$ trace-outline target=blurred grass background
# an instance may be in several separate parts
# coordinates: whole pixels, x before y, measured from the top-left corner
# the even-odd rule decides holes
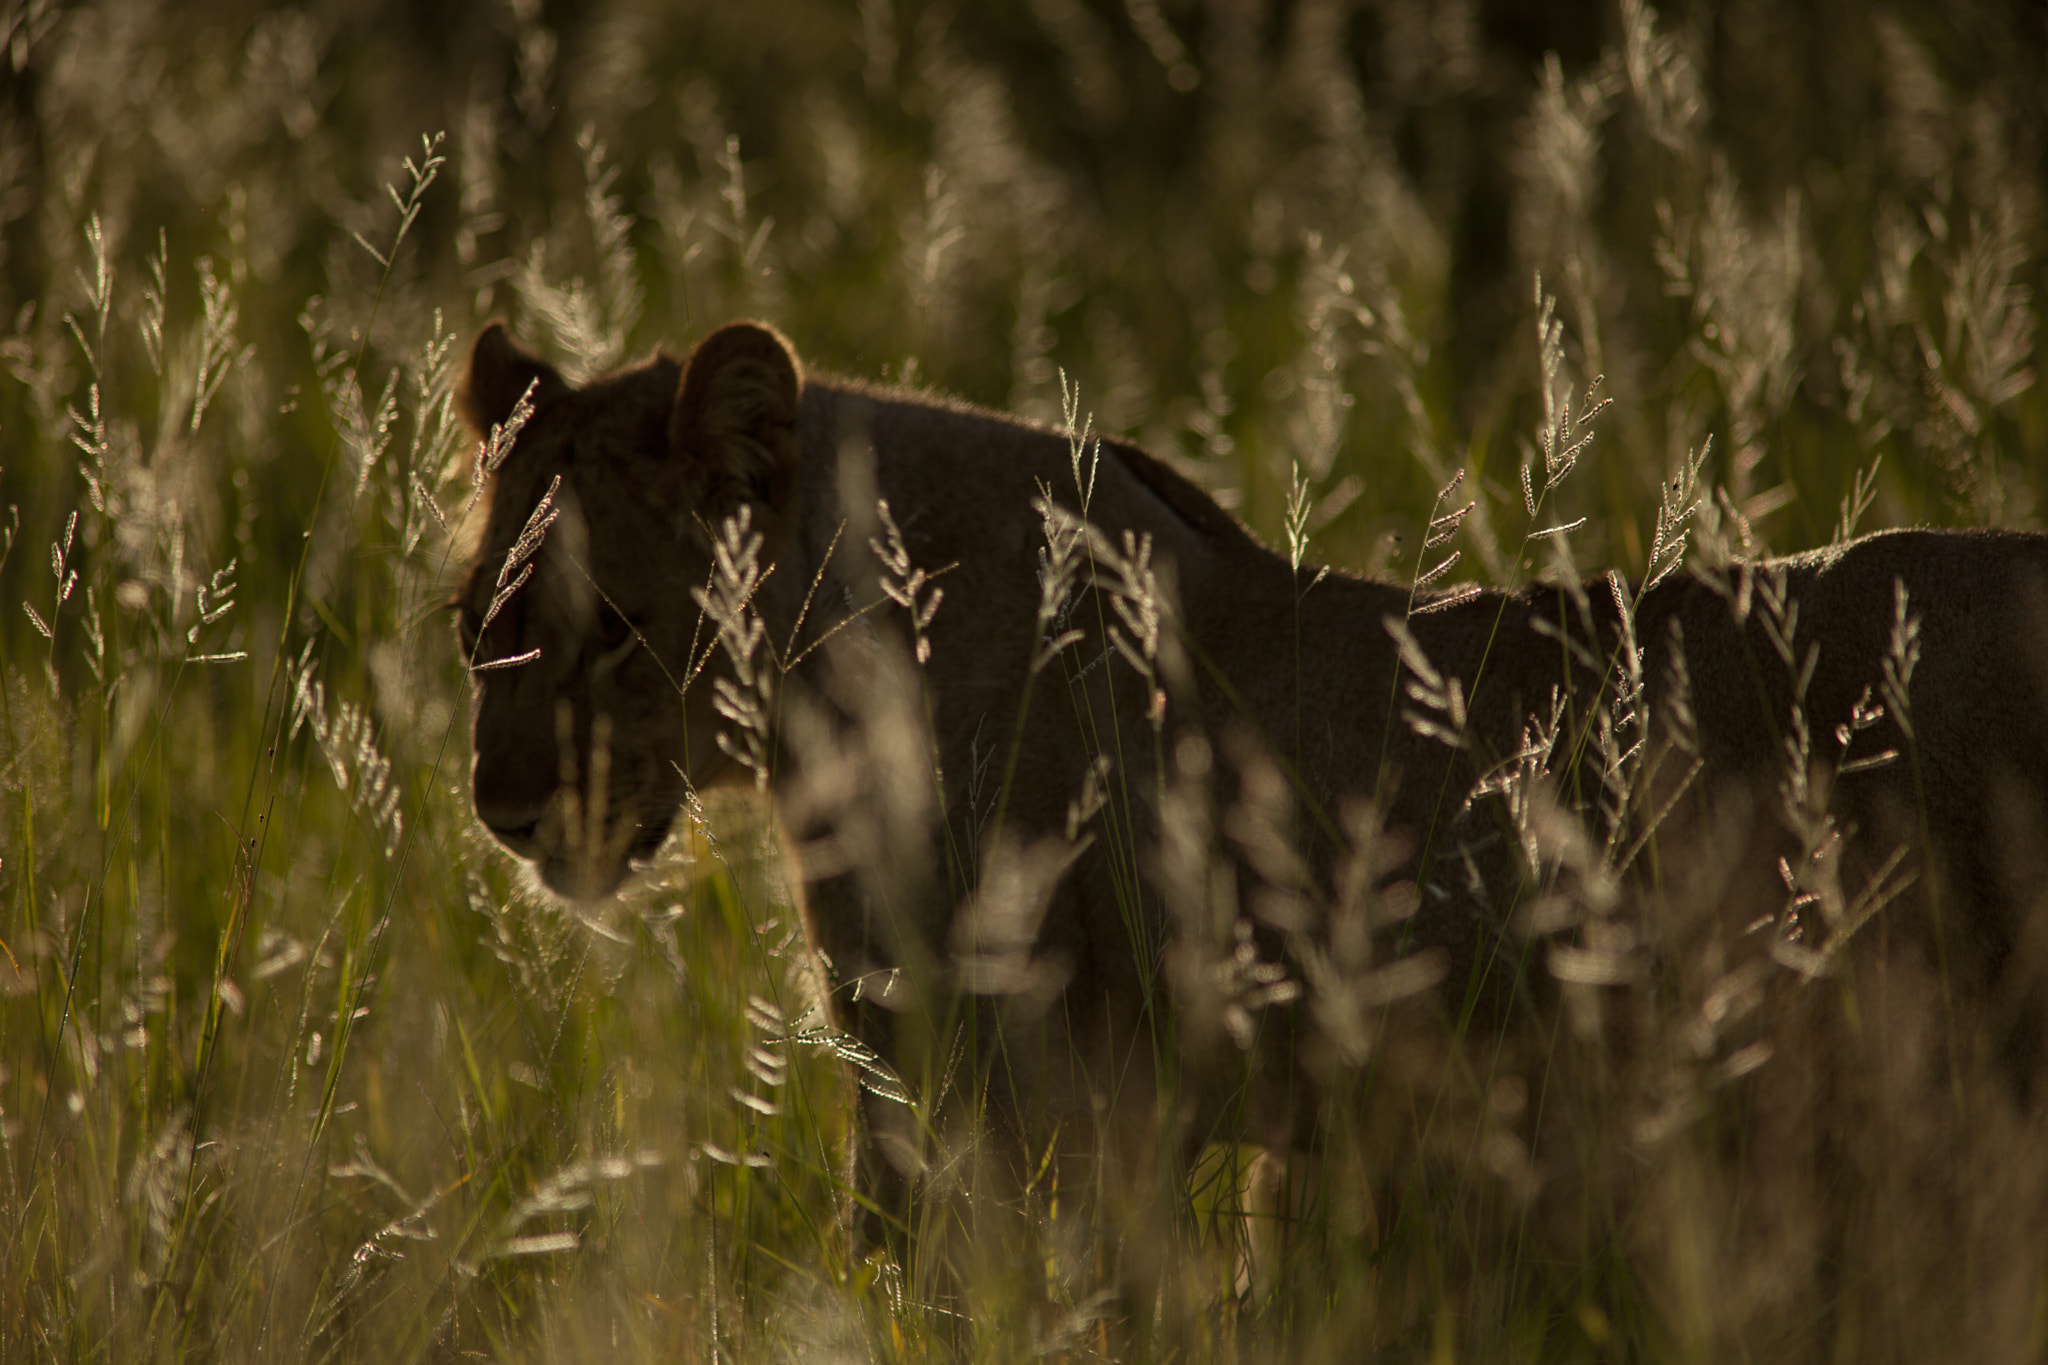
[[[0,949],[0,1359],[746,1358],[1143,1353],[1188,1357],[1713,1358],[1610,1245],[1488,1285],[1425,1257],[1369,1312],[1337,1269],[1293,1287],[1292,1316],[1265,1311],[1220,1254],[1182,1324],[1117,1336],[1117,1242],[1049,1231],[1044,1263],[972,1289],[977,1336],[841,1249],[833,1225],[844,1080],[815,1046],[778,861],[743,803],[676,842],[643,888],[600,916],[548,904],[471,828],[461,672],[440,605],[455,579],[444,522],[467,498],[472,454],[447,402],[470,335],[495,315],[583,376],[745,314],[774,321],[815,367],[923,385],[1053,420],[1064,370],[1100,430],[1138,437],[1278,544],[1294,478],[1307,479],[1319,559],[1407,576],[1437,489],[1459,468],[1477,499],[1460,572],[1499,583],[1527,576],[1491,518],[1520,516],[1516,470],[1543,416],[1534,278],[1559,299],[1568,380],[1614,398],[1564,503],[1581,568],[1641,571],[1660,484],[1707,439],[1721,499],[1774,552],[1826,543],[1863,492],[1862,524],[2040,525],[2048,420],[2035,309],[2048,259],[2048,15],[2019,3],[1589,5],[1417,0],[757,0],[750,4],[6,2],[0,20]]]

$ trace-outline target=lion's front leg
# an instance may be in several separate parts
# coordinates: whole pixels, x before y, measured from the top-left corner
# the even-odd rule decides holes
[[[905,1078],[898,1034],[898,1016],[912,992],[883,944],[889,937],[872,922],[873,911],[854,877],[840,874],[810,883],[803,898],[806,935],[818,957],[831,1025],[840,1033],[839,1052],[845,1065],[852,1110],[845,1176],[846,1199],[841,1215],[855,1261],[881,1249],[901,1265],[914,1233],[913,1187],[922,1163],[922,1131],[912,1087]]]
[[[922,1132],[914,1104],[895,1066],[894,1019],[872,1000],[850,1003],[843,1029],[861,1053],[849,1066],[854,1091],[849,1232],[856,1259],[881,1249],[900,1265],[905,1262],[917,1221],[913,1201],[916,1176],[922,1166]]]

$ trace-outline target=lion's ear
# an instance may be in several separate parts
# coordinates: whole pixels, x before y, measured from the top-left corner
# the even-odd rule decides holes
[[[569,388],[556,369],[512,340],[504,323],[495,320],[482,330],[472,348],[468,369],[457,391],[461,414],[479,436],[487,435],[492,427],[504,423],[531,386],[536,408]]]
[[[797,411],[802,382],[799,363],[788,342],[770,327],[755,323],[731,323],[713,332],[698,345],[687,362],[669,422],[669,443],[691,505],[712,516],[721,516],[743,502],[762,505],[765,510],[782,511],[789,503],[797,458]]]

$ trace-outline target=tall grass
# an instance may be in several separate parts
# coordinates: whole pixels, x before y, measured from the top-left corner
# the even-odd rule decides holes
[[[1686,757],[1632,749],[1629,708],[1539,716],[1488,792],[1539,873],[1507,936],[1560,998],[1529,1027],[1445,1033],[1374,967],[1378,830],[1351,827],[1353,900],[1328,907],[1327,983],[1296,967],[1330,1037],[1360,1040],[1315,1172],[1212,1145],[1154,1225],[1119,1223],[1100,1191],[1036,1187],[1014,1208],[955,1206],[988,1241],[949,1278],[849,1251],[840,1233],[853,1085],[884,1085],[826,1025],[776,834],[759,802],[713,802],[615,905],[579,912],[550,900],[479,832],[467,803],[466,681],[443,610],[484,466],[450,399],[469,336],[499,314],[580,378],[744,314],[772,319],[815,365],[946,389],[1077,427],[1070,375],[1100,431],[1139,438],[1292,554],[1305,585],[1323,560],[1430,587],[1656,573],[1825,543],[1862,523],[2036,524],[2048,425],[2035,306],[2044,271],[2043,33],[2023,9],[1897,6],[1869,20],[1619,7],[1533,35],[1461,6],[1193,3],[609,5],[186,9],[113,0],[6,11],[0,177],[0,1359],[1008,1357],[1702,1359],[1759,1356],[2040,1358],[2048,1315],[2039,1226],[2048,1154],[1975,1057],[1951,1057],[1945,1097],[1902,1080],[1943,1047],[1946,980],[1902,970],[1864,1000],[1730,960],[1678,889],[1724,851],[1600,842],[1646,825]],[[1216,755],[1159,751],[1170,846],[1097,850],[1128,867],[1199,879],[1235,827],[1289,836],[1285,810],[1208,811],[1193,779]],[[1217,924],[1217,1021],[1283,1003],[1270,972]],[[1806,790],[1792,893],[1860,913],[1830,875],[1825,801]],[[1429,725],[1457,700],[1418,656],[1418,688],[1371,723]],[[938,603],[889,521],[875,546],[912,614]],[[1142,659],[1147,564],[1104,544],[1132,575],[1122,626]],[[1599,790],[1557,791],[1551,750],[1576,735]],[[1900,602],[1882,689],[1913,666],[1913,614]],[[1787,751],[1791,784],[1837,717],[1813,717]],[[1801,638],[1781,614],[1782,666],[1797,672]],[[1077,801],[1118,808],[1075,773]]]

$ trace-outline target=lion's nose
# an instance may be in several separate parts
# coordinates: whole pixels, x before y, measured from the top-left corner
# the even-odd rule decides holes
[[[553,772],[513,759],[526,751],[501,736],[479,733],[476,739],[477,754],[471,771],[471,793],[478,818],[499,842],[522,857],[533,859],[541,853],[539,838],[556,786]]]
[[[540,809],[528,806],[506,807],[489,806],[479,803],[478,814],[481,821],[500,842],[517,854],[531,858],[539,853],[536,836],[542,813]]]

